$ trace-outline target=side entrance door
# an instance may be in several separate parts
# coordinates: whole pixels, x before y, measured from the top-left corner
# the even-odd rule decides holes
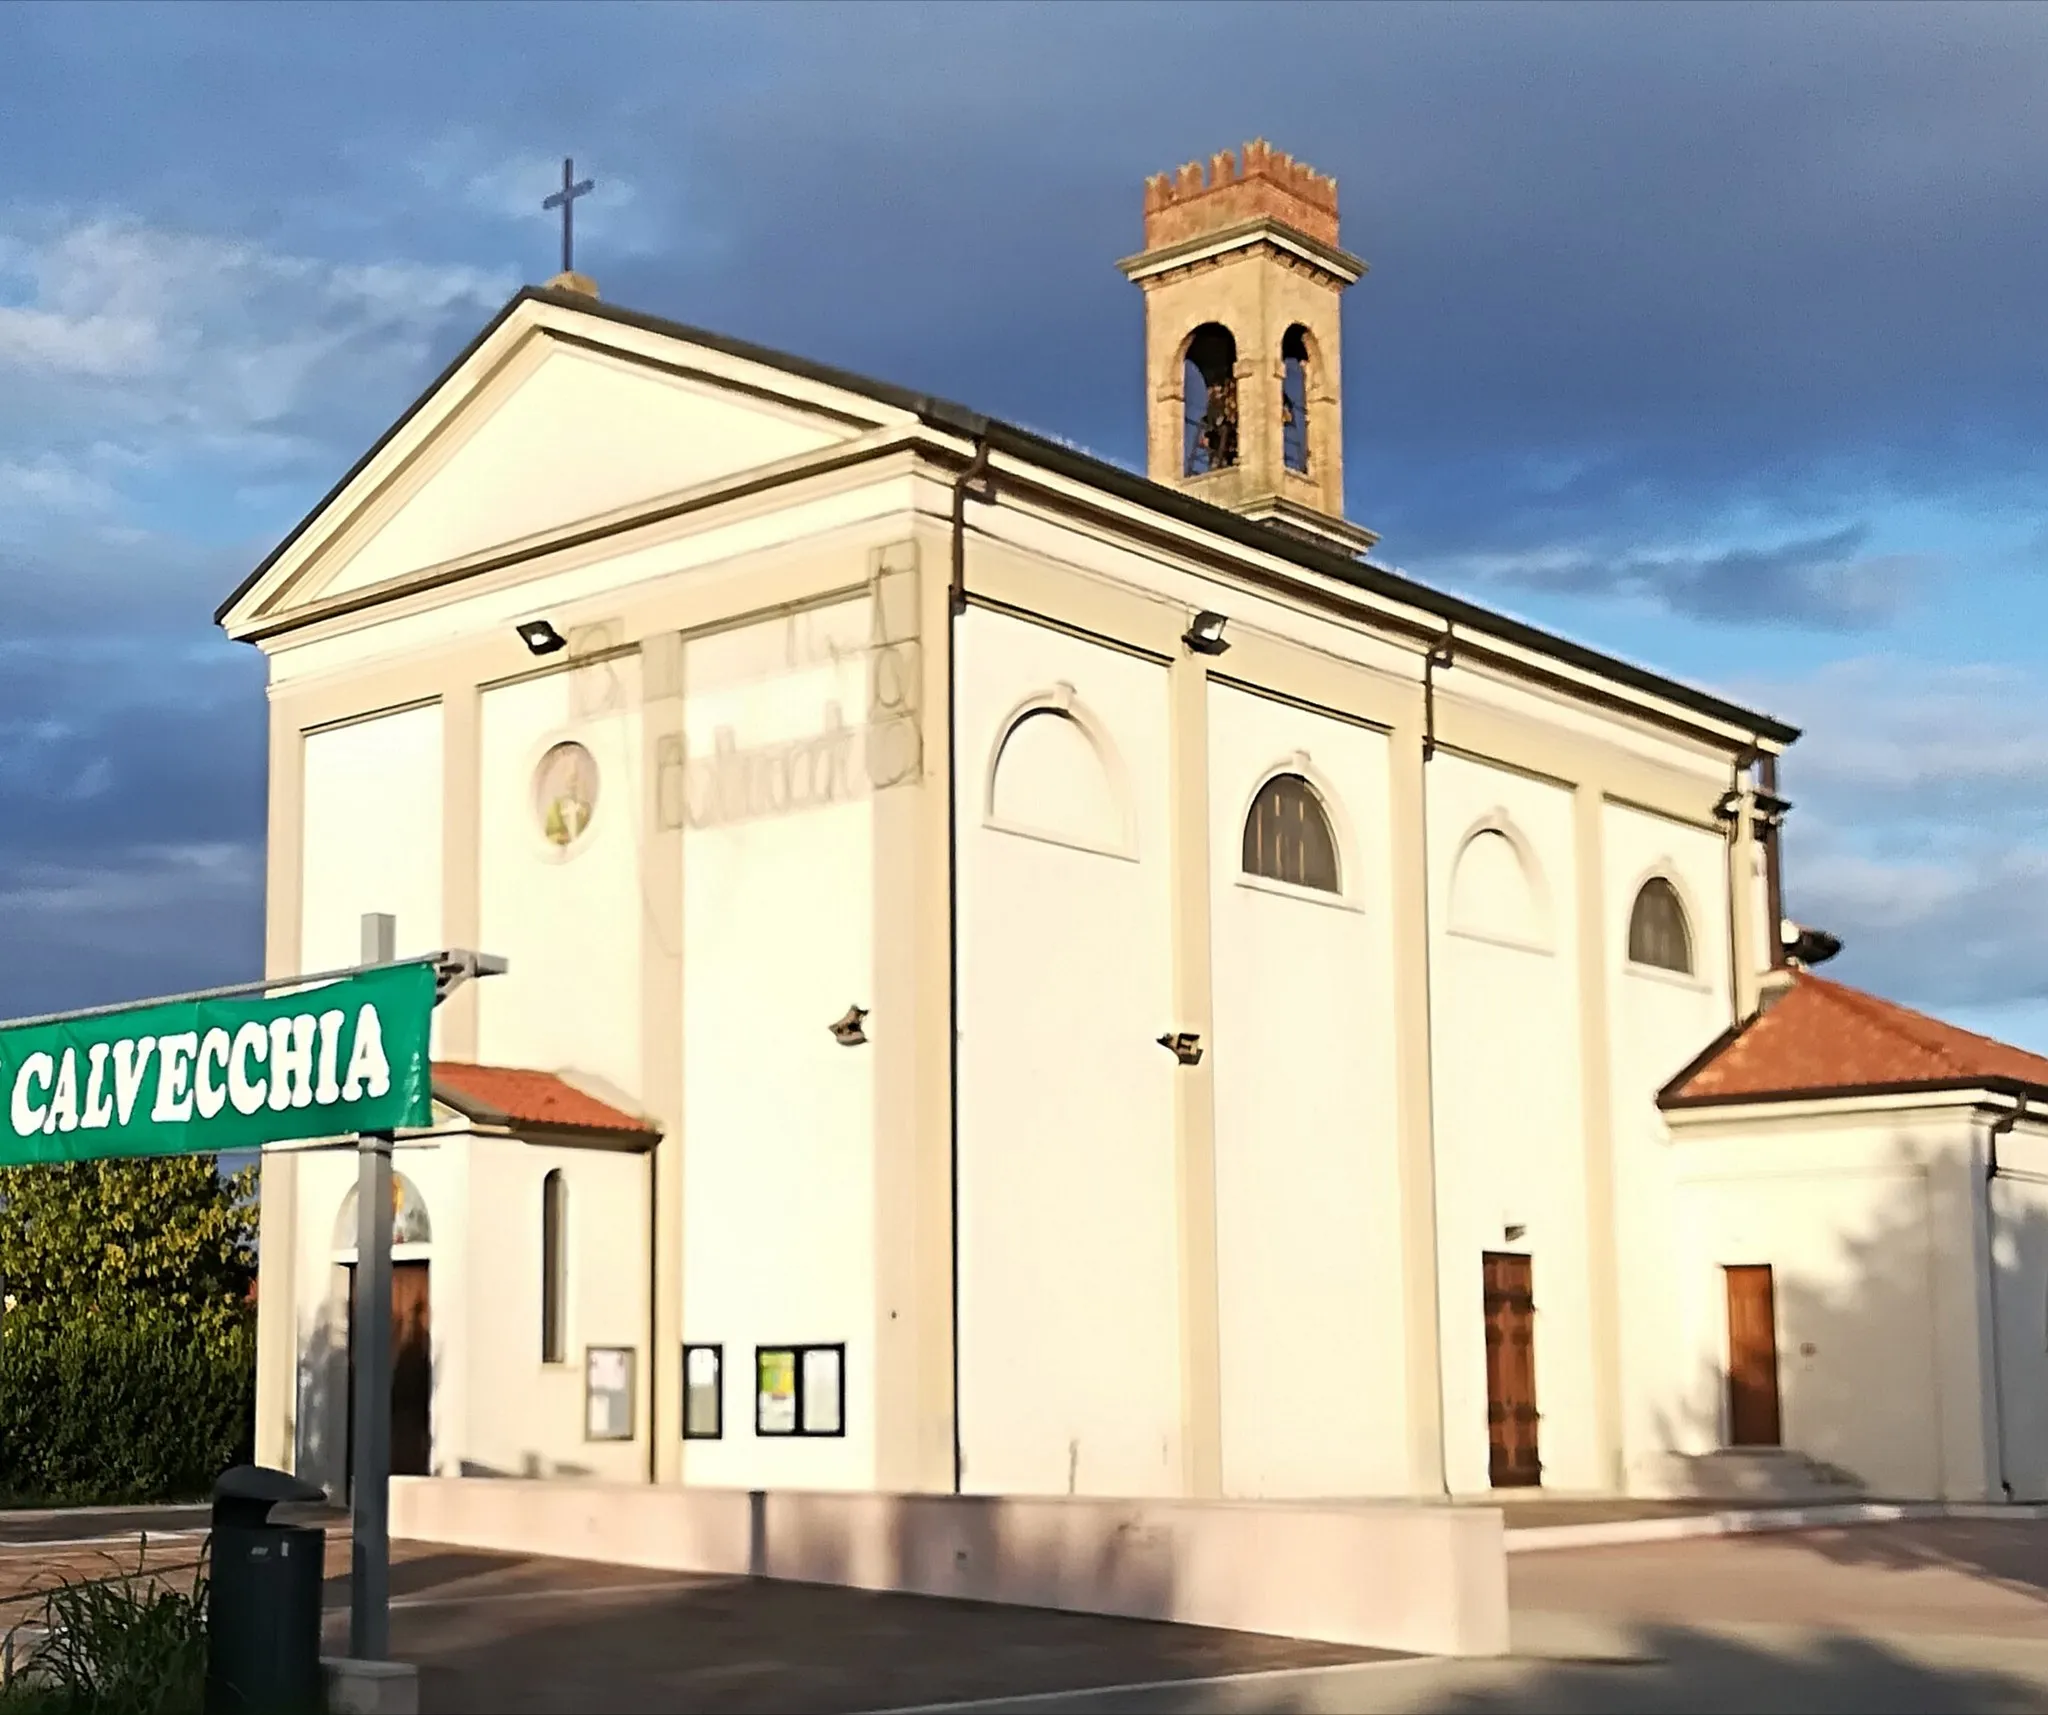
[[[1521,1254],[1487,1253],[1483,1254],[1490,1481],[1494,1487],[1536,1486],[1541,1482],[1534,1356],[1534,1312],[1531,1259]]]
[[[1769,1264],[1725,1267],[1728,1326],[1727,1390],[1729,1446],[1778,1446],[1781,1440],[1778,1354],[1776,1338],[1773,1273]]]
[[[391,1475],[426,1475],[430,1473],[432,1368],[430,1309],[430,1263],[406,1260],[392,1265],[392,1392]],[[355,1370],[354,1293],[351,1279],[350,1306],[347,1431],[349,1446],[348,1477],[353,1478]]]

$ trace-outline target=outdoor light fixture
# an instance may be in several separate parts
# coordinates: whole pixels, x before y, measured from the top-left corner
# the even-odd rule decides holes
[[[1192,1066],[1200,1062],[1202,1051],[1199,1034],[1191,1032],[1166,1033],[1156,1040],[1173,1053],[1180,1064]]]
[[[520,623],[516,628],[521,640],[532,654],[538,657],[552,654],[566,647],[567,640],[547,619],[533,619]]]
[[[849,1007],[844,1015],[829,1027],[836,1041],[843,1046],[855,1046],[867,1044],[868,1040],[863,1027],[863,1021],[868,1014],[867,1010],[855,1004]]]
[[[1732,789],[1722,795],[1715,808],[1716,819],[1732,821],[1739,816],[1743,800],[1743,793],[1736,789]]]
[[[1228,621],[1225,615],[1205,610],[1198,613],[1180,640],[1193,653],[1212,656],[1219,655],[1230,647],[1223,633]]]

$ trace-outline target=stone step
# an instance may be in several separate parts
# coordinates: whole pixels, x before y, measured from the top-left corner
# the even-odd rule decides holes
[[[1699,1454],[1665,1453],[1640,1462],[1635,1492],[1669,1498],[1791,1501],[1844,1500],[1864,1493],[1854,1475],[1790,1448],[1730,1448]]]

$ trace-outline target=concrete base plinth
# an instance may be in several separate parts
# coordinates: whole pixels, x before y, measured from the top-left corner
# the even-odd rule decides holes
[[[761,1491],[489,1478],[397,1478],[391,1484],[392,1536],[456,1546],[689,1572],[758,1577],[1183,1623],[1423,1654],[1487,1656],[1509,1648],[1504,1523],[1499,1509],[1370,1502],[1273,1502]]]
[[[322,1658],[330,1715],[418,1715],[419,1705],[418,1670],[410,1663],[334,1658]]]

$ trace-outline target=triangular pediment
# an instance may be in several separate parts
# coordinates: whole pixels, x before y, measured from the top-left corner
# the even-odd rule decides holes
[[[520,300],[433,388],[229,603],[220,618],[234,635],[271,627],[279,619],[384,591],[399,593],[414,582],[623,516],[829,450],[908,415],[894,407],[764,363],[547,301]]]

